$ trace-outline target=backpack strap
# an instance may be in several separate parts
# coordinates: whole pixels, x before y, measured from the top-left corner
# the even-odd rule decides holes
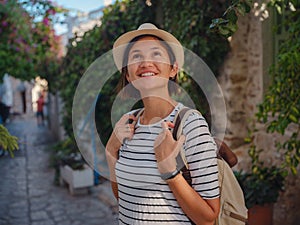
[[[225,142],[220,140],[220,139],[214,137],[214,140],[217,145],[218,149],[218,152],[217,157],[221,159],[224,159],[231,168],[237,164],[238,163],[238,159],[236,155],[228,146]]]
[[[179,111],[176,115],[173,122],[174,124],[173,133],[173,137],[175,140],[179,140],[178,139],[182,133],[184,123],[189,116],[190,115],[195,111],[197,111],[197,113],[200,113],[196,110],[194,110],[187,107],[185,107],[180,110]],[[176,158],[177,164],[177,169],[181,171],[182,173],[182,175],[190,186],[192,186],[192,181],[191,176],[185,154],[185,150],[182,148],[180,152]]]
[[[138,118],[139,118],[142,113],[143,113],[144,109],[145,108],[139,108],[141,109],[137,109],[137,110],[133,112],[133,115]],[[128,122],[130,124],[134,122],[135,125],[136,123],[136,121],[134,121],[131,119],[129,119]]]
[[[197,114],[201,115],[199,111],[197,110],[186,107],[184,107],[177,113],[174,119],[173,137],[175,140],[179,140],[178,139],[182,133],[183,129],[183,126],[188,117],[193,113],[197,113]],[[214,138],[215,141],[217,145],[218,150],[217,157],[220,159],[224,159],[225,162],[231,167],[232,167],[237,164],[238,160],[237,157],[233,151],[226,145],[226,143],[216,138]],[[188,165],[186,158],[184,149],[182,148],[180,152],[176,158],[178,169],[181,170],[183,176],[190,186],[192,186],[192,181]]]

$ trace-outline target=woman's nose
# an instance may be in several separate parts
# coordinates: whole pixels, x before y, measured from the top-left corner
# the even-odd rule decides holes
[[[148,67],[153,65],[153,61],[152,61],[148,59],[149,60],[145,59],[141,61],[140,66],[141,67]]]
[[[146,67],[153,66],[154,61],[153,60],[151,57],[152,56],[144,56],[140,63],[141,68],[142,67]]]

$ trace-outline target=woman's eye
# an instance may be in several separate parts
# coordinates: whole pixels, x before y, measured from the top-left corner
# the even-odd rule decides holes
[[[134,60],[138,60],[142,58],[143,57],[139,54],[134,54],[134,56],[133,54],[131,58]]]
[[[154,56],[162,56],[162,53],[158,51],[156,51],[152,54],[154,54]]]

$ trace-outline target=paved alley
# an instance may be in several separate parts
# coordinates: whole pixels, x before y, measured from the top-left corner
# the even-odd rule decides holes
[[[54,143],[51,135],[46,127],[37,127],[34,115],[25,117],[19,116],[12,119],[6,126],[12,134],[19,138],[20,151],[15,151],[15,157],[11,158],[8,154],[0,158],[0,225],[103,225],[117,224],[116,202],[112,195],[109,182],[105,181],[99,185],[92,187],[89,194],[73,196],[69,193],[67,187],[57,186],[54,185],[54,169],[49,167],[49,146]]]

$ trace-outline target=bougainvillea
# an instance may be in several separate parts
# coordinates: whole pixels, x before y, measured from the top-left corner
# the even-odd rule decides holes
[[[23,1],[7,0],[2,0],[0,3],[0,72],[0,79],[6,72],[13,76],[25,80],[29,80],[38,75],[47,78],[53,76],[53,75],[58,67],[58,60],[60,55],[59,40],[53,29],[53,25],[57,20],[57,13],[63,13],[65,10],[53,5],[50,1],[34,0]]]

